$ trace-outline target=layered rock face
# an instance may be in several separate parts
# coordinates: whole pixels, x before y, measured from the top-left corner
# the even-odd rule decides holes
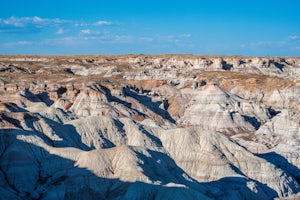
[[[115,56],[0,56],[0,199],[251,199],[300,198],[300,71],[300,58],[258,57],[223,57],[184,55],[125,55]]]

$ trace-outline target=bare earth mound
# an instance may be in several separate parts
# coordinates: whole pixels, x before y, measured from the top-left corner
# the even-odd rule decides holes
[[[295,199],[300,198],[300,58],[284,57],[234,57],[179,55],[65,56],[4,56],[0,57],[0,199],[263,199],[286,198]]]

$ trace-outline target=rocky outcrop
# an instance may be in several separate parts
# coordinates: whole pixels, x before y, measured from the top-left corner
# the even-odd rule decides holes
[[[253,199],[298,198],[300,193],[300,154],[300,117],[299,113],[300,75],[300,59],[284,57],[226,57],[183,55],[64,56],[59,57],[43,56],[3,56],[0,59],[0,195],[4,199]]]

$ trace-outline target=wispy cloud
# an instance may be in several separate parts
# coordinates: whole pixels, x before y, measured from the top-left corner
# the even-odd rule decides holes
[[[99,20],[101,21],[94,22],[88,23],[90,22],[76,22],[75,21],[74,26],[79,27],[95,26],[105,26],[116,25],[116,23],[109,21],[103,20]]]
[[[64,34],[65,32],[66,31],[62,28],[59,28],[55,33],[58,35]]]
[[[32,45],[33,43],[34,42],[26,41],[15,41],[17,42],[13,42],[5,43],[4,46],[9,47],[19,46]]]
[[[61,49],[70,49],[71,46],[74,49],[91,49],[91,47],[95,49],[107,47],[116,46],[123,47],[124,49],[136,47],[153,49],[170,48],[176,47],[184,45],[185,49],[190,43],[190,38],[193,36],[189,33],[176,33],[168,35],[152,34],[128,34],[125,27],[130,28],[130,25],[106,20],[84,21],[69,20],[57,18],[43,18],[37,16],[33,17],[12,17],[5,19],[0,19],[0,30],[0,34],[4,39],[5,35],[1,33],[7,33],[9,39],[3,40],[0,46],[14,51],[14,49],[47,49],[47,47]],[[43,33],[38,35],[38,37],[33,37],[29,34],[39,33]],[[109,27],[122,26],[122,28],[111,28]],[[14,33],[13,37],[8,33]]]
[[[81,22],[63,19],[57,18],[42,18],[37,16],[31,17],[16,17],[12,16],[12,17],[4,19],[0,17],[0,33],[35,33],[48,28],[57,28],[57,31],[54,33],[59,35],[65,33],[64,29],[65,30],[67,26],[76,27],[87,27],[86,29],[90,27],[94,27],[105,26],[114,25],[116,24],[110,21],[102,20],[94,22]]]
[[[83,29],[85,30],[81,30],[80,33],[89,35],[90,33],[91,35],[91,30],[89,29]]]
[[[276,47],[281,46],[282,46],[286,44],[286,41],[282,40],[284,41],[263,41],[253,42],[247,45],[247,46],[258,47],[270,47],[274,46],[272,47],[278,46]]]
[[[300,36],[298,35],[292,35],[287,37],[282,39],[283,40],[273,41],[259,41],[246,44],[242,44],[241,46],[242,48],[253,47],[281,47],[292,46],[300,42]]]
[[[295,41],[296,40],[300,40],[300,36],[298,35],[291,35],[290,37],[289,35],[289,40]]]
[[[81,31],[80,29],[79,35],[92,35],[96,36],[102,34],[107,34],[105,32],[101,33],[100,31],[96,30],[86,29],[82,29]]]
[[[0,18],[0,32],[4,33],[8,33],[25,32],[31,31],[33,32],[42,29],[46,27],[57,27],[70,23],[70,21],[57,18],[52,19],[46,18],[42,18],[37,16],[31,17],[16,17],[12,16],[12,17],[5,19]]]
[[[172,43],[177,43],[182,42],[182,41],[187,39],[191,37],[191,34],[184,33],[184,34],[169,35],[165,36],[157,36],[157,39],[161,41],[166,41]]]
[[[249,52],[253,52],[254,55],[259,54],[263,54],[261,53],[268,54],[266,53],[272,54],[273,50],[276,49],[278,56],[279,54],[283,55],[287,54],[292,55],[299,55],[298,50],[299,52],[300,40],[300,36],[298,35],[291,35],[279,40],[267,41],[258,41],[247,43],[242,44],[239,46],[239,50],[241,50]]]
[[[91,44],[89,45],[104,44],[126,44],[131,45],[135,44],[146,45],[159,45],[157,46],[165,45],[169,46],[170,45],[176,45],[187,44],[185,39],[190,37],[190,34],[169,35],[161,36],[158,35],[154,36],[136,36],[117,33],[114,33],[107,31],[100,32],[100,31],[88,29],[82,29],[76,34],[71,35],[63,37],[58,37],[46,38],[39,41],[29,42],[22,41],[4,44],[7,46],[22,46],[27,45],[44,46],[42,45],[51,46],[77,46]],[[63,30],[58,29],[57,33],[63,33]]]
[[[74,25],[76,27],[80,27],[89,26],[89,24],[85,22],[75,22]]]
[[[37,16],[31,17],[22,17],[20,18],[12,16],[13,17],[11,17],[7,19],[1,19],[0,17],[0,25],[4,26],[23,27],[30,25],[33,25],[37,27],[41,27],[51,25],[51,26],[66,23],[70,21],[60,19],[58,18],[51,19],[45,18],[41,18]]]
[[[191,36],[191,34],[180,34],[176,37],[181,38],[190,38]]]
[[[114,25],[114,23],[109,21],[98,21],[92,24],[95,26],[99,26],[108,25]]]
[[[36,46],[77,46],[86,45],[107,44],[125,44],[132,43],[135,39],[134,37],[127,35],[113,35],[109,34],[93,35],[93,33],[89,30],[82,30],[84,33],[74,36],[58,37],[43,39],[45,40],[30,42],[32,41],[20,41],[4,43],[3,45],[6,47],[19,47],[27,45]]]

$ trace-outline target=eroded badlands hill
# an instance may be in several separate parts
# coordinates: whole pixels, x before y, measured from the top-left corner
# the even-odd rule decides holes
[[[125,55],[118,56],[0,56],[0,199],[248,199],[299,198],[300,193],[300,58],[222,57],[183,55]]]

